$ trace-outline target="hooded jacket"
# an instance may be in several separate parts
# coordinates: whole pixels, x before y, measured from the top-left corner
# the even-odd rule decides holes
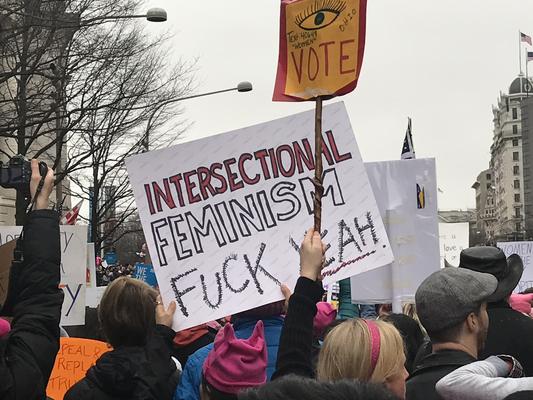
[[[86,377],[69,389],[64,398],[66,400],[117,400],[121,399],[136,400],[166,400],[171,399],[179,379],[179,374],[171,357],[171,346],[175,333],[172,329],[162,325],[157,325],[156,330],[145,346],[122,346],[102,355],[95,365],[88,370]]]

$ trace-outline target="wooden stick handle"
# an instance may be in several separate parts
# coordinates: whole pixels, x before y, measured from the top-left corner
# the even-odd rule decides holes
[[[324,189],[322,181],[323,168],[322,163],[322,145],[323,147],[322,138],[322,97],[316,97],[315,124],[315,172],[314,183],[315,187],[314,200],[314,230],[317,232],[321,232],[322,197],[323,197]]]

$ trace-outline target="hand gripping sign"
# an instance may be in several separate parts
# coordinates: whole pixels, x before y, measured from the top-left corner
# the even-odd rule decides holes
[[[313,100],[318,97],[339,96],[350,92],[356,87],[363,58],[365,40],[366,0],[281,0],[280,37],[278,67],[273,101],[300,101]]]

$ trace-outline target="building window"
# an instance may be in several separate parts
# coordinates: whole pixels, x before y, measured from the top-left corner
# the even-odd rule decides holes
[[[491,174],[489,173],[486,174],[486,179],[490,181],[491,179]]]
[[[512,140],[512,144],[514,147],[518,146],[519,142],[518,144],[518,139],[514,139]]]
[[[520,207],[515,207],[515,217],[519,217],[521,216],[520,213]]]
[[[513,161],[519,161],[519,152],[513,152]]]
[[[517,108],[512,108],[512,119],[516,120],[518,118],[517,113]]]
[[[521,230],[521,225],[520,223],[516,223],[515,228],[516,228],[516,232],[520,232]]]
[[[519,175],[519,167],[520,166],[516,165],[514,166],[513,167],[513,174],[515,175]]]
[[[518,134],[518,126],[516,125],[512,125],[512,132],[514,135]]]
[[[521,202],[520,201],[520,194],[516,193],[518,194],[514,194],[514,201],[517,203]]]
[[[519,189],[520,187],[520,181],[518,180],[514,180],[514,187],[515,189]]]

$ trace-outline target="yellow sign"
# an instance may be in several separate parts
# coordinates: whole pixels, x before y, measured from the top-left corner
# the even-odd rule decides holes
[[[350,93],[356,86],[363,58],[365,38],[366,0],[282,0],[280,24],[280,45],[277,75],[273,101],[300,101],[311,100],[319,96],[334,96]]]

